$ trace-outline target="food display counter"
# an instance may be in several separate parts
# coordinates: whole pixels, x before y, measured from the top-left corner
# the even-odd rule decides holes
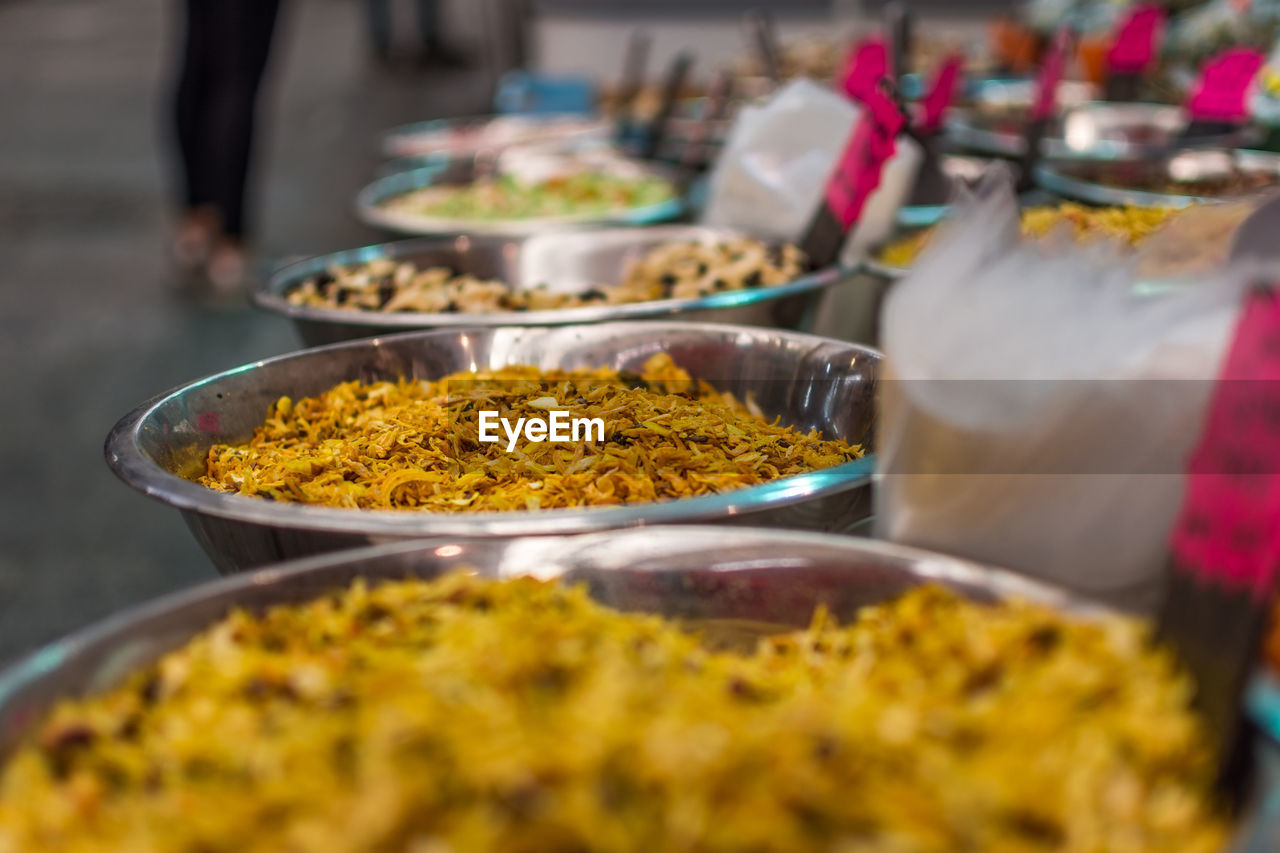
[[[751,39],[715,76],[596,80],[598,113],[464,116],[369,130],[388,161],[351,202],[355,218],[398,239],[333,250],[287,263],[256,284],[253,306],[294,321],[302,348],[188,381],[125,412],[105,440],[106,462],[125,485],[177,511],[223,578],[131,610],[34,652],[0,673],[0,850],[775,851],[1066,853],[1259,853],[1280,850],[1280,626],[1269,614],[1279,590],[1280,470],[1268,450],[1280,401],[1280,312],[1274,309],[1280,237],[1279,163],[1252,108],[1275,75],[1233,82],[1212,71],[1221,52],[1191,50],[1185,20],[1135,4],[1031,3],[974,44],[895,4],[848,35],[787,39],[766,9],[741,22]],[[1135,46],[1137,13],[1177,35]],[[1118,570],[1098,553],[1136,555]],[[1201,582],[1198,601],[1169,591]],[[1133,514],[1121,548],[1105,545]]]

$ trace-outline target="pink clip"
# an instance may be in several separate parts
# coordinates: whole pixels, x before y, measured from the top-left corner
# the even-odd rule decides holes
[[[1201,439],[1189,465],[1188,491],[1171,542],[1175,556],[1184,564],[1195,568],[1201,576],[1262,595],[1273,588],[1280,564],[1280,456],[1280,336],[1280,299],[1269,289],[1249,295],[1213,395]]]
[[[1113,43],[1107,54],[1108,67],[1111,72],[1122,74],[1137,74],[1145,70],[1155,57],[1158,43],[1163,33],[1166,18],[1165,11],[1160,7],[1153,4],[1143,4],[1133,8],[1120,23]]]
[[[862,99],[863,110],[834,173],[827,186],[826,197],[827,206],[846,231],[858,218],[867,200],[879,185],[884,166],[896,151],[896,138],[905,125],[905,118],[893,100],[878,88],[872,87]]]
[[[941,126],[947,110],[953,102],[960,79],[962,56],[953,53],[945,61],[939,69],[929,91],[922,100],[923,113],[920,126],[922,131],[928,133],[937,131]]]
[[[1248,116],[1246,97],[1248,87],[1263,65],[1265,58],[1261,52],[1247,48],[1230,48],[1207,60],[1195,85],[1187,106],[1188,112],[1193,119],[1229,122],[1244,121]]]
[[[870,38],[857,44],[850,52],[842,82],[842,88],[845,94],[854,99],[861,101],[877,88],[879,81],[888,74],[888,50],[883,38]]]
[[[1051,118],[1056,110],[1057,90],[1065,73],[1069,50],[1073,40],[1071,31],[1065,27],[1057,31],[1043,61],[1040,74],[1037,80],[1035,98],[1032,107],[1031,116],[1032,120],[1043,120]]]

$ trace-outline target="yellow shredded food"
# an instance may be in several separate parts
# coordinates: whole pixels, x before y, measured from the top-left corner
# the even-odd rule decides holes
[[[338,507],[422,510],[445,512],[546,509],[660,500],[717,493],[840,464],[862,456],[862,447],[767,421],[745,404],[703,382],[694,382],[663,353],[650,360],[641,376],[610,370],[543,371],[523,366],[454,375],[436,381],[346,382],[310,399],[278,401],[247,445],[213,445],[200,483],[214,489],[249,496]],[[508,454],[506,436],[499,428],[499,442],[479,441],[479,412],[496,410],[514,426],[520,416],[546,420],[550,408],[568,411],[573,418],[600,418],[605,424],[604,442],[521,442]]]
[[[843,628],[819,611],[808,631],[760,638],[754,651],[714,651],[658,616],[619,613],[592,602],[583,589],[525,578],[500,582],[453,574],[437,580],[365,584],[301,605],[276,607],[258,617],[239,610],[105,695],[61,703],[7,766],[0,781],[0,852],[29,851],[527,851],[850,851],[854,853],[1107,853],[1217,853],[1225,848],[1226,824],[1209,803],[1210,766],[1184,678],[1135,621],[1076,622],[1028,604],[978,605],[929,586],[862,613]]]
[[[1054,206],[1031,207],[1023,211],[1021,218],[1021,229],[1025,236],[1042,237],[1058,227],[1069,227],[1076,239],[1082,242],[1097,239],[1119,240],[1134,248],[1155,232],[1180,210],[1173,208],[1147,208],[1127,206],[1105,207],[1092,207],[1069,202]],[[909,267],[929,243],[934,229],[929,228],[890,244],[880,252],[880,260],[889,266]]]

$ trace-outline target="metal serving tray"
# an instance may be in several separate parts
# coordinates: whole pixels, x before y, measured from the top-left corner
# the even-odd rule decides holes
[[[247,440],[279,396],[313,396],[343,381],[441,377],[456,372],[521,363],[546,368],[608,367],[637,371],[656,353],[666,352],[692,375],[739,396],[752,395],[764,414],[794,426],[873,447],[875,382],[880,356],[872,349],[802,334],[749,327],[652,321],[541,328],[490,328],[417,332],[332,345],[253,363],[186,385],[140,406],[117,424],[106,441],[107,463],[129,485],[180,510],[193,533],[221,571],[232,572],[289,558],[358,546],[430,536],[539,535],[584,532],[666,523],[715,522],[844,531],[868,519],[873,455],[837,466],[716,495],[630,505],[534,511],[459,513],[340,509],[269,501],[214,491],[183,477],[203,469],[207,449],[214,443]]]
[[[389,158],[416,157],[435,155],[451,157],[464,157],[521,145],[565,144],[570,145],[607,139],[612,127],[606,119],[576,114],[546,114],[542,115],[495,115],[429,120],[402,125],[385,132],[381,142],[382,153]]]
[[[1227,200],[1265,190],[1249,190],[1238,194],[1206,195],[1150,191],[1138,188],[1153,180],[1189,181],[1237,170],[1276,176],[1276,181],[1270,188],[1280,188],[1280,154],[1242,149],[1209,149],[1190,150],[1144,161],[1121,163],[1055,162],[1043,163],[1036,168],[1035,179],[1041,187],[1064,197],[1104,205],[1132,205],[1142,207],[1184,207],[1191,204]]]
[[[648,225],[674,220],[684,212],[685,204],[680,195],[656,204],[609,212],[510,220],[456,219],[424,216],[383,207],[386,201],[415,190],[438,185],[466,185],[493,166],[483,158],[470,157],[377,178],[358,193],[355,202],[357,216],[366,224],[395,233],[411,235],[473,235],[522,236],[575,227],[588,227],[606,225]],[[583,167],[624,176],[650,176],[666,178],[679,186],[672,171],[660,166],[596,152],[596,163]]]
[[[585,584],[597,601],[622,610],[649,612],[687,621],[732,620],[788,628],[805,627],[815,607],[822,603],[841,620],[849,620],[861,607],[889,600],[923,583],[940,583],[978,601],[1012,597],[1035,601],[1085,618],[1104,611],[1054,588],[978,563],[886,543],[810,533],[740,529],[728,538],[722,528],[690,526],[573,536],[477,540],[441,539],[404,543],[312,558],[212,582],[130,610],[40,649],[0,674],[0,760],[7,756],[59,699],[102,692],[181,645],[236,607],[259,611],[274,605],[300,603],[344,587],[357,578],[379,579],[428,578],[465,567],[493,577],[534,576]],[[1242,822],[1234,853],[1274,851],[1280,835],[1280,803],[1276,803],[1275,742],[1262,736],[1257,743],[1262,771],[1254,806]]]
[[[1134,161],[1161,155],[1178,149],[1211,145],[1233,147],[1246,144],[1254,137],[1254,131],[1246,126],[1225,134],[1184,135],[1190,121],[1185,112],[1178,106],[1146,103],[1093,102],[1072,107],[1051,123],[1042,142],[1042,151],[1046,158],[1070,160]],[[1025,148],[1023,117],[988,113],[971,109],[953,111],[944,132],[951,143],[965,149],[1006,157],[1021,157]]]
[[[287,302],[286,294],[306,280],[334,266],[355,265],[386,258],[448,268],[456,273],[503,280],[519,291],[544,283],[556,292],[579,292],[620,281],[629,261],[668,241],[712,243],[741,236],[733,231],[688,225],[556,232],[525,237],[488,237],[422,238],[364,247],[303,260],[285,267],[255,289],[251,298],[257,306],[291,318],[307,346],[415,329],[503,326],[549,326],[653,318],[732,323],[805,330],[811,327],[818,300],[826,289],[848,277],[850,270],[835,267],[809,272],[784,285],[721,292],[698,298],[668,299],[617,305],[604,304],[545,311],[462,313],[383,312],[300,306]]]

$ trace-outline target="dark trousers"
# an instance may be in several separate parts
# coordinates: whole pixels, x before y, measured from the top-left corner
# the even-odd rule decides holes
[[[278,0],[185,0],[185,22],[182,60],[175,96],[176,129],[182,167],[184,200],[188,208],[213,206],[221,216],[223,233],[236,239],[243,235],[246,184],[252,148],[257,97],[267,62],[280,4]]]
[[[367,0],[367,7],[370,34],[376,50],[384,55],[390,52],[392,41],[391,0]],[[416,5],[419,46],[425,52],[430,53],[440,49],[439,14],[438,0],[417,0]]]

